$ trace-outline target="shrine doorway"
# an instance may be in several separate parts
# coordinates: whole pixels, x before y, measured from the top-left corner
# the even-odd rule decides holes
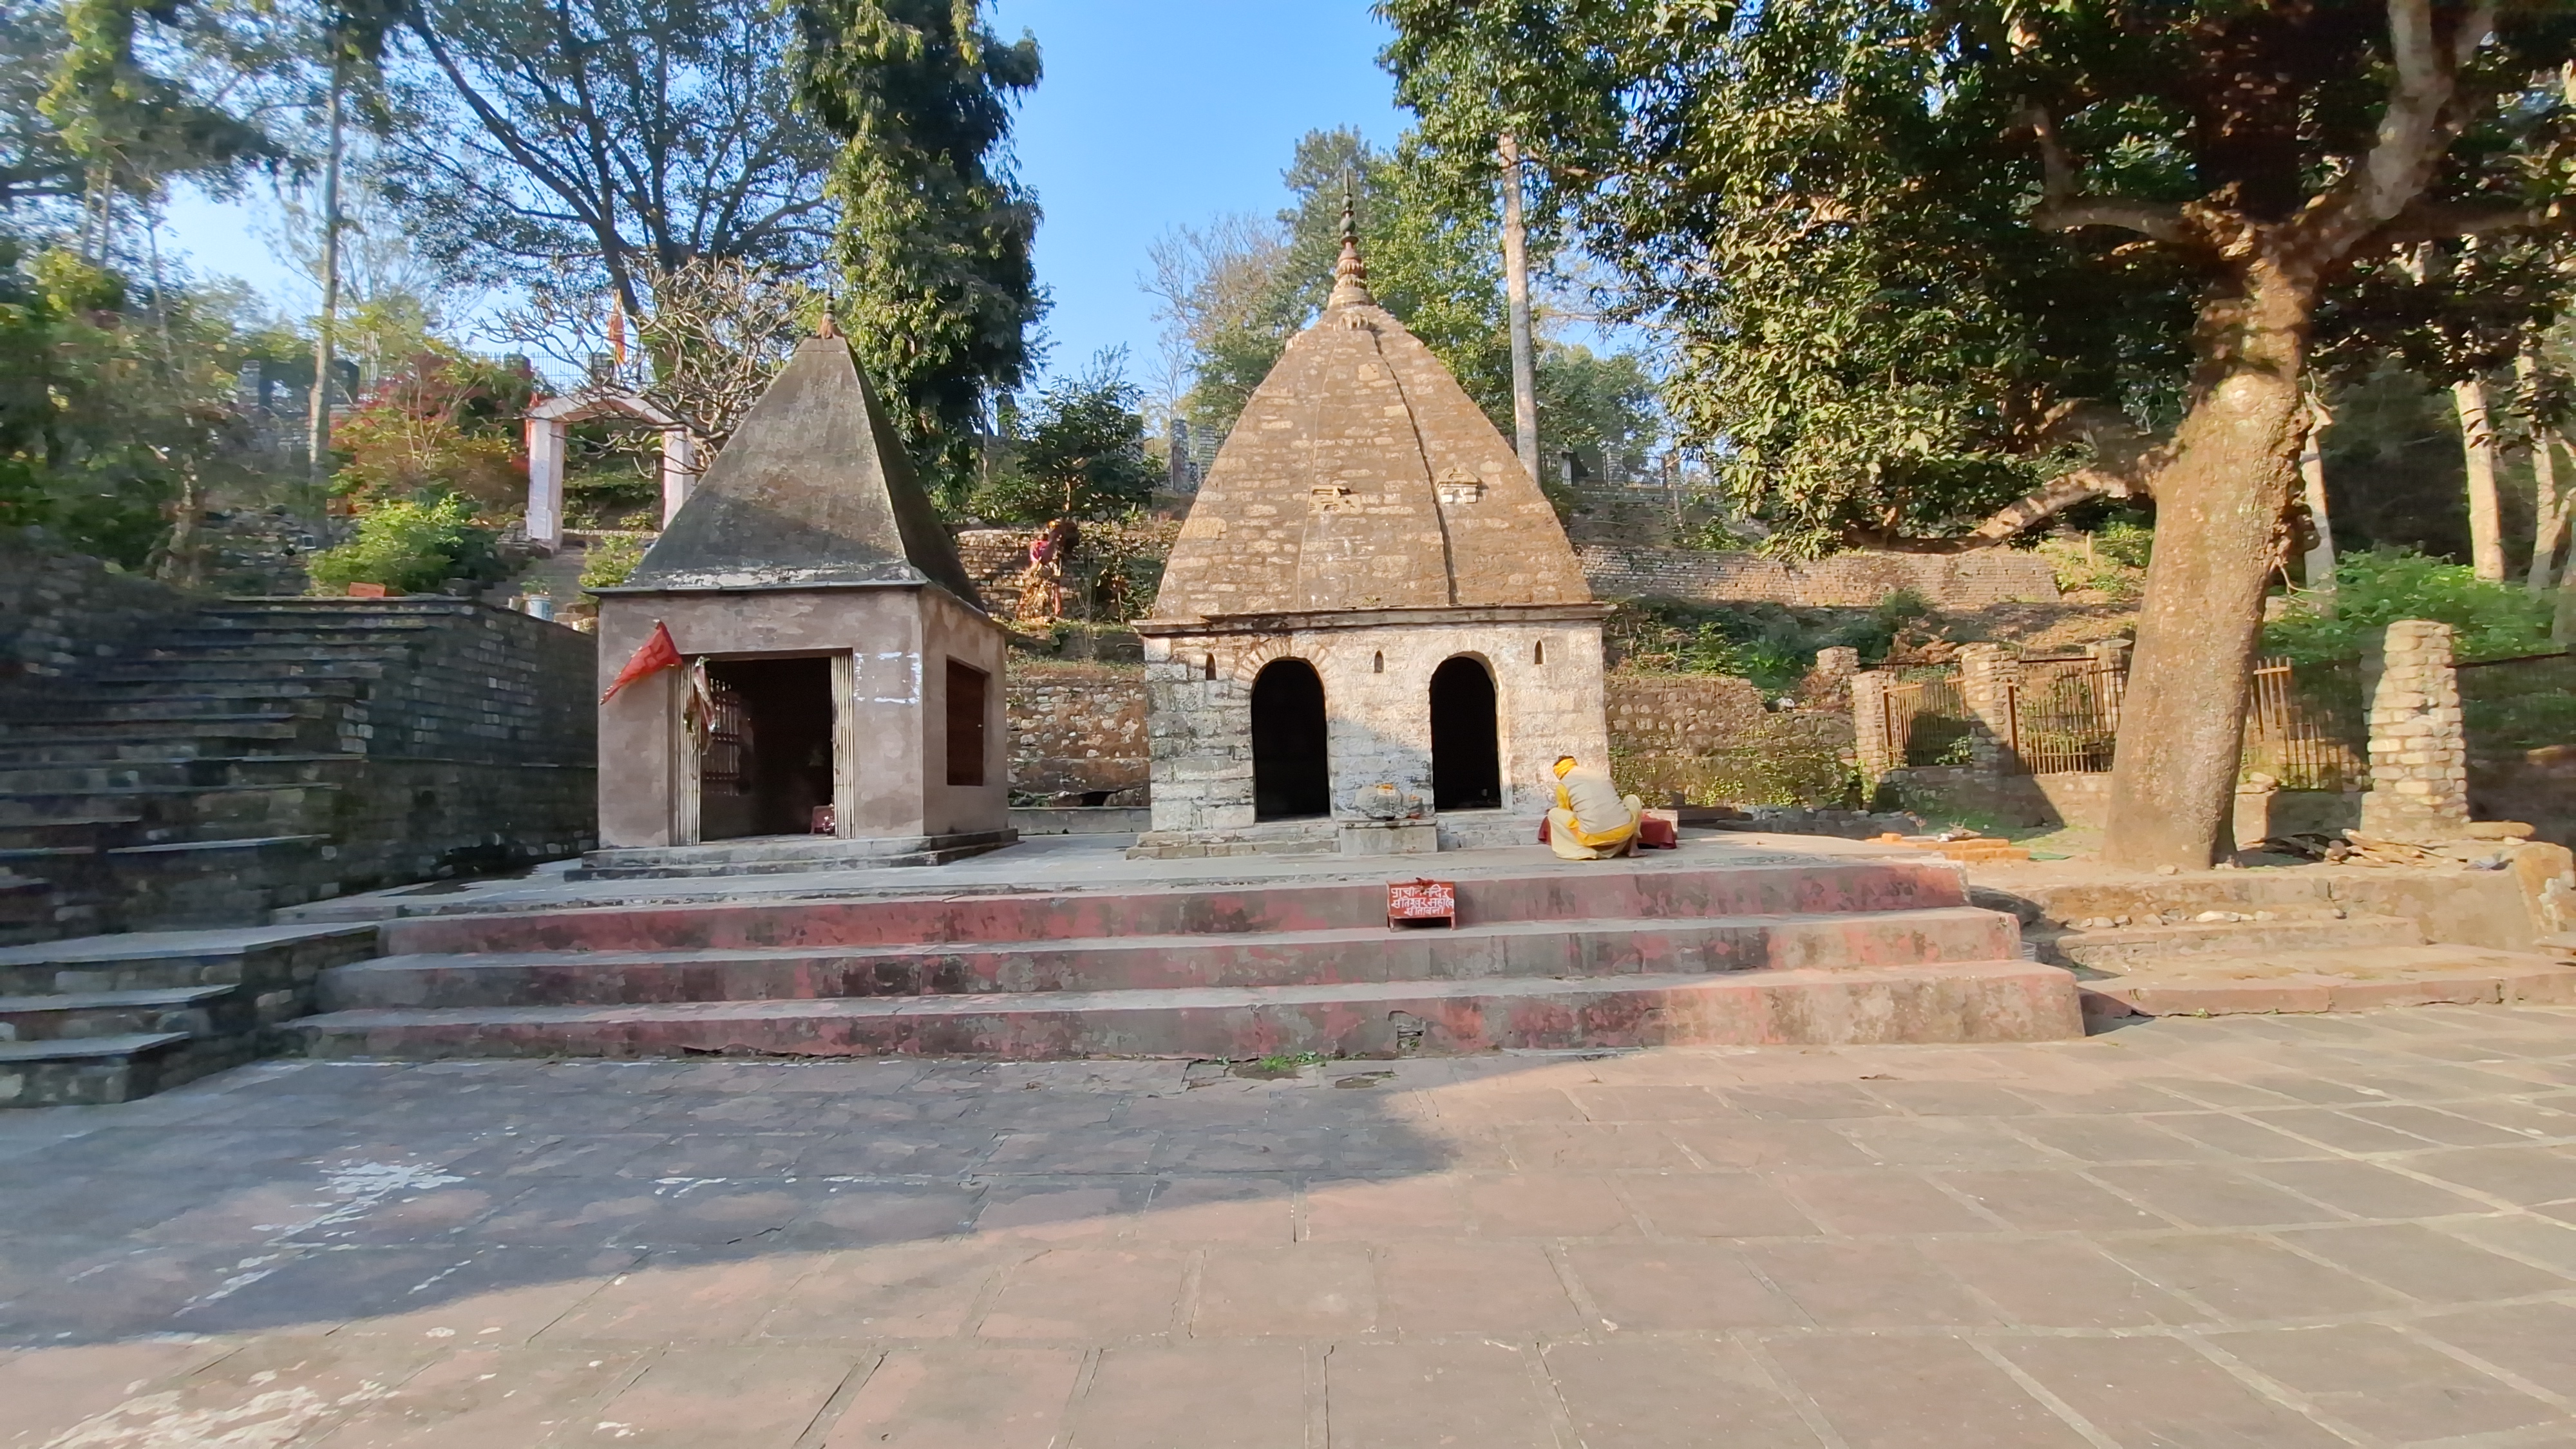
[[[1317,817],[1330,813],[1330,780],[1325,693],[1319,674],[1305,660],[1278,659],[1265,666],[1256,677],[1251,696],[1251,724],[1256,822]]]
[[[1501,777],[1495,682],[1483,661],[1462,654],[1444,661],[1433,674],[1429,690],[1434,808],[1438,810],[1491,809],[1501,806]]]
[[[813,833],[817,809],[834,802],[832,662],[828,657],[709,660],[707,670],[714,706],[700,766],[700,840]]]

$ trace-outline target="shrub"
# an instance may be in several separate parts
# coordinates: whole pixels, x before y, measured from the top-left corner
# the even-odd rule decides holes
[[[584,552],[584,566],[579,578],[580,585],[586,591],[619,586],[625,583],[639,564],[647,547],[647,541],[638,535],[609,535],[594,539]]]
[[[315,585],[338,590],[351,583],[374,583],[399,592],[435,592],[453,577],[479,582],[495,581],[506,572],[495,548],[496,534],[473,525],[471,503],[451,494],[433,501],[392,501],[360,515],[354,539],[314,556],[308,571]]]
[[[2045,539],[2035,551],[2050,562],[2058,588],[2064,593],[2097,593],[2115,601],[2131,601],[2140,595],[2153,538],[2153,528],[2123,520],[2113,520],[2091,533]]]
[[[1605,625],[1605,642],[1615,665],[1639,671],[1730,675],[1750,680],[1768,697],[1789,693],[1810,672],[1819,649],[1835,646],[1856,647],[1865,666],[1883,662],[1901,630],[1933,613],[1929,604],[1910,590],[1896,590],[1869,611],[1806,609],[1763,603],[1708,605],[1672,600],[1641,600],[1621,603]]]
[[[2265,626],[2262,649],[2304,664],[2355,658],[2391,623],[2408,618],[2448,623],[2456,630],[2455,651],[2463,661],[2553,652],[2548,633],[2553,600],[2509,583],[2477,579],[2472,569],[2408,549],[2379,549],[2344,555],[2338,560],[2332,616],[2321,613],[2317,594],[2293,594],[2286,614]]]

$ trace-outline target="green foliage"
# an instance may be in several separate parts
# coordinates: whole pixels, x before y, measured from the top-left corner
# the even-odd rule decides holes
[[[465,497],[485,516],[508,514],[524,504],[526,473],[518,422],[534,394],[534,378],[523,369],[445,352],[424,352],[377,387],[351,416],[334,429],[332,442],[348,459],[333,477],[333,492],[366,507],[393,500],[450,495]]]
[[[1092,520],[1124,516],[1149,502],[1158,474],[1145,453],[1140,390],[1125,378],[1123,351],[1104,351],[1084,373],[1054,379],[1017,418],[1027,434],[1016,445],[1013,461],[968,498],[968,511],[988,521],[1037,524],[1060,518]]]
[[[495,549],[497,535],[472,523],[472,506],[462,497],[450,496],[430,501],[397,500],[380,505],[359,517],[354,539],[314,556],[308,571],[316,586],[342,588],[351,583],[373,583],[403,593],[436,592],[453,577],[479,582],[497,581],[505,571]]]
[[[155,197],[168,176],[191,173],[220,188],[253,163],[283,161],[287,148],[267,129],[254,79],[292,68],[294,41],[258,7],[204,0],[69,0],[61,12],[69,41],[40,109],[58,130],[64,146],[88,168],[94,194],[111,188],[134,198]]]
[[[844,143],[830,186],[842,209],[836,253],[846,286],[844,326],[922,463],[957,484],[969,475],[973,435],[989,394],[1018,386],[1030,362],[1026,330],[1045,310],[1029,256],[1039,212],[1034,195],[1012,177],[1008,154],[1011,104],[1041,78],[1038,48],[1030,36],[1005,45],[982,19],[982,0],[801,0],[796,9],[805,40],[806,99],[816,117]]]
[[[1359,244],[1374,297],[1442,360],[1482,411],[1508,436],[1513,428],[1509,340],[1497,219],[1490,194],[1463,198],[1411,135],[1382,151],[1348,128],[1307,133],[1283,176],[1294,201],[1278,215],[1281,244],[1213,260],[1189,331],[1197,378],[1186,407],[1194,431],[1224,433],[1295,334],[1318,316],[1331,287],[1346,188],[1354,201]],[[1541,340],[1533,360],[1543,454],[1586,451],[1618,456],[1647,447],[1661,430],[1651,381],[1636,358]],[[1224,275],[1227,269],[1249,266],[1258,279]]]
[[[631,534],[615,534],[594,538],[585,551],[583,568],[579,577],[579,585],[587,591],[616,587],[625,583],[642,560],[648,544],[643,537]]]
[[[1613,750],[1610,765],[1613,782],[1622,793],[1632,793],[1657,806],[1677,796],[1692,804],[1808,806],[1849,806],[1857,804],[1857,779],[1830,732],[1816,728],[1820,716],[1765,715],[1746,738],[1726,749],[1699,753]]]
[[[46,526],[73,547],[137,568],[146,566],[167,532],[168,510],[187,486],[205,487],[242,477],[248,442],[229,399],[239,362],[272,340],[246,333],[214,289],[131,298],[124,278],[56,248],[23,260],[13,242],[0,236],[0,521]]]
[[[2066,593],[2097,593],[2115,601],[2131,601],[2142,594],[2145,570],[2153,540],[2153,527],[2115,518],[2093,532],[2049,537],[2034,550],[2050,562],[2058,589]]]
[[[2391,623],[2407,618],[2449,623],[2455,630],[2455,656],[2464,661],[2554,652],[2549,636],[2552,599],[2533,595],[2519,585],[2478,579],[2471,568],[2402,549],[2378,549],[2339,557],[2331,616],[2319,612],[2316,595],[2294,594],[2289,611],[2264,627],[2263,650],[2305,664],[2356,658]]]
[[[2352,185],[2388,105],[2390,6],[2371,0],[2280,5],[2079,0],[2047,5],[1816,0],[1643,6],[1599,0],[1385,0],[1397,34],[1386,59],[1446,174],[1477,174],[1506,130],[1536,158],[1537,214],[1610,268],[1613,313],[1669,328],[1675,355],[1665,399],[1686,436],[1716,443],[1722,480],[1783,552],[1806,553],[1880,536],[1950,534],[2085,460],[2099,431],[2067,426],[2078,403],[2157,433],[2177,420],[2194,361],[2220,362],[2230,329],[2193,330],[2203,304],[2242,295],[2254,251],[2201,235],[2145,241],[2135,231],[2039,215],[2047,189],[2034,113],[2062,144],[2059,189],[2078,198],[2119,197],[2118,221],[2215,206],[2265,230]],[[2428,207],[2534,209],[2569,190],[2571,110],[2554,77],[2576,40],[2576,11],[2559,4],[2509,3],[2447,112],[2460,124],[2433,138]],[[2501,305],[2516,282],[2501,269],[2465,289]],[[2396,260],[2385,239],[2353,252],[2357,264]]]
[[[1710,605],[1671,600],[1639,600],[1620,603],[1604,626],[1605,644],[1617,668],[1642,673],[1724,674],[1751,680],[1766,698],[1789,694],[1813,667],[1819,650],[1829,647],[1855,647],[1865,666],[1885,660],[1901,630],[1934,612],[1920,596],[1900,589],[1869,610],[1804,609],[1761,603]]]

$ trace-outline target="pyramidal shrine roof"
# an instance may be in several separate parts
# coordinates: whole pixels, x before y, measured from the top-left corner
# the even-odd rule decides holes
[[[945,526],[913,473],[907,454],[856,363],[849,342],[826,327],[825,335],[805,339],[732,434],[623,587],[630,590],[745,590],[933,583],[981,607]]]
[[[1335,285],[1320,320],[1296,336],[1249,401],[1205,478],[1169,559],[1153,613],[1156,623],[1273,613],[1588,603],[1592,596],[1559,519],[1512,449],[1434,354],[1373,300],[1346,215]]]

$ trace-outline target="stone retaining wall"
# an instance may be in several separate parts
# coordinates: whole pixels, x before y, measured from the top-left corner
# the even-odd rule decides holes
[[[148,578],[117,570],[95,558],[56,550],[39,528],[0,531],[0,690],[59,676],[84,664],[112,656],[155,633],[167,630],[197,606],[192,596]]]
[[[1853,551],[1798,565],[1750,552],[1722,553],[1677,549],[1625,548],[1590,543],[1577,551],[1597,598],[1666,598],[1702,603],[1766,602],[1805,607],[1872,607],[1896,590],[1911,590],[1940,610],[1970,609],[2011,602],[2059,602],[2051,564],[2035,554],[2005,549],[1943,556]]]
[[[1749,681],[1714,675],[1655,676],[1612,673],[1604,679],[1611,758],[1624,787],[1653,792],[1659,802],[1676,790],[1697,797],[1722,784],[1751,780],[1757,788],[1732,787],[1728,803],[1794,803],[1743,798],[1767,782],[1799,773],[1838,776],[1851,739],[1849,715],[1823,710],[1768,712]],[[1145,675],[1139,666],[1030,660],[1014,655],[1006,693],[1012,742],[1010,789],[1020,798],[1107,792],[1109,805],[1142,802],[1149,772]]]
[[[1013,658],[1007,667],[1006,706],[1011,743],[1009,787],[1016,797],[1108,794],[1101,804],[1142,804],[1149,774],[1146,680],[1142,665],[1085,664]]]

